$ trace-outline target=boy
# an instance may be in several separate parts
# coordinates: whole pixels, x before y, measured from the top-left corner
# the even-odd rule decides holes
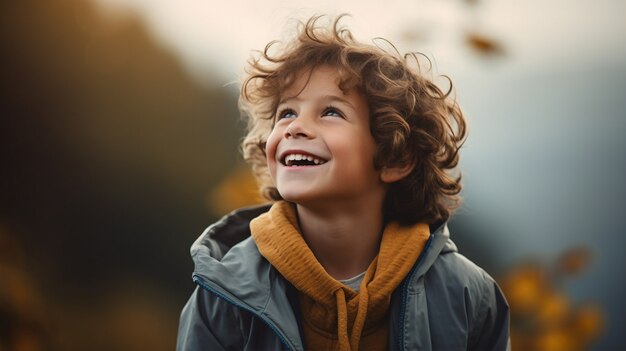
[[[181,314],[177,350],[388,350],[505,350],[508,343],[508,306],[496,283],[481,269],[456,252],[445,224],[459,199],[460,179],[447,174],[458,164],[458,151],[465,137],[465,121],[457,104],[428,80],[410,69],[406,59],[416,55],[402,57],[358,42],[335,20],[331,29],[320,25],[318,17],[308,20],[295,40],[276,55],[270,54],[271,45],[256,59],[252,59],[240,98],[242,109],[249,118],[249,130],[243,142],[244,158],[251,164],[266,197],[274,204],[235,211],[207,229],[192,247],[197,287]]]

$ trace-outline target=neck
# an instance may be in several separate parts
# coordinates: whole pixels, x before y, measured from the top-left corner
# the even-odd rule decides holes
[[[305,206],[297,205],[297,212],[303,237],[321,265],[334,279],[348,279],[365,271],[378,253],[383,228],[382,203],[381,206],[357,206],[353,208],[347,208],[343,206],[324,207],[320,210]]]

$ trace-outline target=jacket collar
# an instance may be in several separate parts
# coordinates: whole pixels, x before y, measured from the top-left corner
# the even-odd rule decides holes
[[[259,252],[258,248],[250,236],[249,224],[251,220],[268,211],[271,205],[261,205],[231,212],[205,230],[190,248],[195,267],[193,277],[197,283],[244,309],[254,314],[268,323],[291,348],[299,350],[303,348],[296,317],[291,309],[287,293],[289,283],[279,274]],[[410,275],[409,287],[427,272],[440,254],[457,251],[456,245],[450,240],[450,234],[445,221],[432,227],[430,242],[416,265],[414,273]]]
[[[269,205],[235,211],[224,217],[206,230],[192,245],[191,252],[195,267],[193,277],[196,283],[230,303],[250,312],[259,318],[271,328],[289,349],[304,350],[298,326],[298,321],[290,304],[287,294],[289,283],[281,277],[275,269],[261,256],[255,243],[250,236],[249,221],[268,210]]]
[[[412,275],[412,283],[428,271],[440,254],[452,252],[457,252],[458,250],[454,243],[450,238],[450,233],[446,222],[441,222],[431,227],[431,242],[428,248],[423,253],[423,257],[418,261],[415,274]]]
[[[213,274],[212,270],[219,266],[223,266],[220,271],[225,270],[232,274],[230,279],[225,279],[222,283],[227,286],[229,282],[236,282],[236,277],[241,274],[248,278],[254,278],[248,275],[255,271],[240,271],[242,264],[234,257],[223,257],[240,254],[241,248],[234,252],[230,252],[233,247],[249,238],[251,234],[249,224],[251,220],[270,210],[271,203],[258,206],[248,207],[231,212],[206,229],[194,243],[191,248],[191,253],[195,266],[194,274],[204,275],[208,278]],[[427,250],[422,253],[423,257],[419,261],[414,277],[418,278],[427,272],[440,254],[459,251],[450,237],[450,233],[446,221],[442,221],[431,226],[431,242]],[[245,266],[257,265],[261,262],[251,260],[250,253],[246,253],[247,257]],[[241,286],[233,283],[232,291],[241,291]],[[252,256],[261,261],[266,261],[263,257],[257,254]],[[247,249],[257,249],[255,245],[247,244]]]

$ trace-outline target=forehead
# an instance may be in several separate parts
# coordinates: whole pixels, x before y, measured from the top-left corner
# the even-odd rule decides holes
[[[291,82],[286,84],[279,97],[278,104],[284,103],[286,101],[294,99],[302,99],[319,95],[333,95],[341,98],[364,99],[364,96],[354,88],[347,88],[341,73],[341,69],[331,66],[326,65],[307,69],[303,69],[295,73]]]
[[[324,88],[325,90],[338,91],[340,82],[338,69],[330,66],[322,66],[312,68],[299,70],[294,74],[291,82],[286,85],[281,94],[281,100],[300,95],[306,90]]]

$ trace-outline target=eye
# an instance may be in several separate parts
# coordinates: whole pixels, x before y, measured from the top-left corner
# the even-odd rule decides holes
[[[324,116],[338,117],[343,118],[344,116],[342,112],[338,109],[332,106],[329,106],[324,110],[323,115]]]
[[[291,109],[287,108],[288,109],[283,109],[278,112],[277,114],[277,118],[278,120],[286,118],[294,118],[297,116],[295,112]]]

